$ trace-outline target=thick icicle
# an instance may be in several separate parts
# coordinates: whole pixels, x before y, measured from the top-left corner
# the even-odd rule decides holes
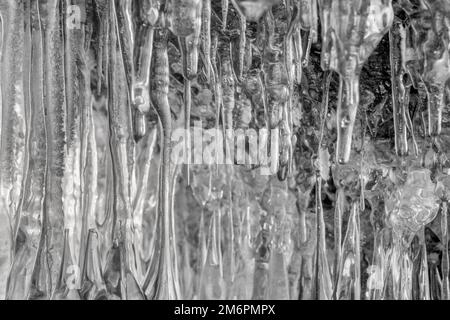
[[[62,187],[65,163],[66,123],[66,112],[63,45],[62,22],[60,14],[60,1],[55,0],[39,2],[39,12],[42,35],[43,51],[43,94],[47,152],[46,157],[47,163],[45,177],[44,214],[39,254],[34,267],[30,299],[50,298],[55,288],[61,262],[64,240],[64,220],[63,191]]]
[[[115,21],[114,30],[117,34],[119,47],[119,50],[122,56],[122,60],[126,81],[128,88],[128,94],[132,102],[134,99],[133,91],[134,69],[134,34],[133,25],[131,17],[131,0],[114,0]]]
[[[274,5],[282,1],[280,0],[230,0],[236,4],[235,6],[244,14],[249,21],[257,21]]]
[[[2,32],[1,75],[2,100],[1,119],[0,172],[0,239],[1,243],[0,258],[0,298],[5,296],[6,281],[12,257],[14,231],[19,218],[19,205],[22,194],[22,183],[25,173],[25,161],[26,125],[27,117],[25,109],[24,96],[23,70],[24,60],[24,35],[24,1],[4,1],[0,6],[3,28]]]
[[[255,257],[254,282],[252,300],[264,300],[266,296],[266,292],[268,291],[269,273],[269,263],[271,259],[271,245],[270,245],[272,234],[271,236],[271,231],[272,227],[269,221],[267,221],[267,216],[261,215],[261,229],[259,233],[257,238],[256,257]]]
[[[120,56],[120,47],[116,31],[117,27],[116,13],[114,4],[110,4],[110,17],[112,25],[109,44],[108,82],[111,88],[108,99],[110,140],[109,140],[113,171],[113,194],[112,205],[114,216],[113,231],[112,238],[114,243],[110,257],[115,257],[119,260],[110,260],[120,270],[120,297],[124,299],[144,299],[143,294],[137,284],[135,277],[135,263],[136,257],[132,242],[134,230],[132,226],[133,216],[131,194],[131,183],[134,164],[134,151],[135,146],[132,125],[131,104],[127,79],[125,75],[126,68]]]
[[[159,14],[158,10],[152,0],[139,1],[140,6],[138,7],[140,20],[136,26],[134,43],[136,44],[133,51],[134,57],[134,69],[133,90],[132,94],[133,102],[133,117],[134,121],[133,126],[135,140],[138,141],[144,137],[147,131],[146,116],[150,110],[150,102],[149,89],[150,73],[153,45],[153,39],[154,25],[156,24]]]
[[[342,257],[342,220],[344,212],[345,204],[345,193],[342,188],[337,190],[337,195],[335,208],[334,219],[334,253],[335,251],[334,260],[334,273],[333,271],[334,279],[334,286],[336,287],[338,283],[339,275],[339,265],[341,261]]]
[[[222,21],[222,31],[225,31],[227,28],[228,18],[229,4],[229,0],[221,0]]]
[[[316,238],[317,236],[315,255],[315,272],[314,276],[315,284],[314,283],[315,291],[315,300],[330,300],[332,296],[332,283],[326,250],[326,241],[325,237],[326,233],[323,213],[322,200],[322,186],[321,188],[322,180],[319,172],[316,181],[316,190],[315,188],[316,198],[315,211],[316,217]]]
[[[289,85],[288,76],[285,63],[283,56],[283,46],[285,38],[285,34],[276,32],[275,20],[272,11],[268,11],[265,18],[266,34],[266,46],[263,53],[263,70],[265,89],[265,103],[268,109],[268,120],[269,130],[280,130],[280,125],[288,105],[289,93]],[[270,141],[271,150],[275,150],[275,155],[272,155],[272,159],[275,159],[277,171],[282,170],[286,170],[288,163],[282,163],[283,167],[279,168],[280,160],[278,151],[280,147],[277,141]],[[289,159],[290,138],[291,139],[290,133],[285,131],[289,128],[286,123],[283,127],[283,142],[288,142],[283,144],[283,148],[287,153],[283,151],[284,159]],[[285,115],[283,119],[288,119]]]
[[[330,68],[340,74],[341,78],[340,82],[338,111],[337,112],[337,124],[338,132],[336,158],[337,163],[347,163],[350,157],[352,137],[356,115],[359,103],[359,75],[363,65],[390,27],[393,20],[393,9],[390,1],[381,2],[377,0],[349,1],[341,0],[337,1],[323,0],[321,4],[323,32],[323,41],[322,66],[326,69]],[[370,28],[366,21],[371,21]]]
[[[15,236],[15,252],[8,278],[7,299],[26,299],[29,294],[33,269],[37,257],[41,234],[43,219],[43,202],[45,190],[46,156],[46,133],[44,119],[44,111],[42,87],[43,73],[42,38],[38,13],[38,0],[32,0],[26,8],[26,33],[30,35],[29,53],[25,56],[24,70],[29,76],[25,81],[25,106],[28,115],[27,120],[27,140],[28,165],[24,183],[24,189],[22,197],[21,209]]]
[[[92,134],[91,100],[90,89],[90,77],[87,69],[86,36],[84,26],[79,29],[67,27],[65,22],[64,34],[65,38],[65,66],[64,70],[66,94],[66,124],[67,128],[66,147],[66,157],[63,182],[63,196],[65,228],[69,230],[69,244],[73,262],[80,265],[84,250],[84,246],[87,235],[88,227],[84,226],[85,217],[83,205],[89,202],[89,193],[83,192],[90,182],[83,173],[87,173],[89,179],[97,177],[92,177],[91,167],[87,168],[88,158],[89,138]],[[70,3],[66,0],[63,3],[64,12],[68,10]],[[88,162],[91,166],[97,160]]]
[[[108,38],[110,25],[108,16],[109,14],[109,0],[95,0],[95,8],[99,22],[99,41],[96,48],[97,76],[97,94],[101,94],[103,87],[108,87],[104,83],[103,79],[107,77],[106,73],[107,69],[108,58],[107,45]]]
[[[192,81],[197,77],[198,69],[198,64],[199,44],[201,32],[201,26],[202,2],[197,1],[197,2],[191,4],[196,11],[196,15],[192,17],[193,21],[189,23],[194,27],[194,31],[192,34],[179,38],[179,44],[182,58],[184,82],[184,102],[185,108],[184,112],[185,118],[185,150],[187,169],[187,181],[190,186],[190,174],[191,152],[191,148],[190,125],[192,97],[191,96],[191,87]]]
[[[108,295],[102,274],[102,269],[98,253],[98,236],[95,230],[91,229],[88,234],[86,249],[85,253],[84,262],[82,269],[81,278],[80,297],[85,300],[104,300],[108,298]]]
[[[233,135],[232,130],[234,129],[233,120],[233,112],[235,108],[235,78],[234,76],[231,58],[231,50],[230,43],[227,38],[223,39],[221,44],[220,75],[221,82],[222,102],[223,128],[225,133],[226,153],[226,164],[234,164],[233,149],[234,144],[233,141]]]
[[[159,116],[161,128],[161,140],[162,146],[159,185],[158,221],[159,237],[159,261],[155,261],[156,265],[156,271],[155,280],[152,284],[155,288],[150,288],[153,292],[150,298],[155,299],[176,299],[180,298],[180,294],[177,290],[178,286],[174,281],[173,261],[171,256],[171,252],[173,237],[171,236],[170,207],[170,163],[172,126],[171,119],[171,112],[168,100],[169,84],[169,65],[167,49],[167,45],[168,33],[164,26],[164,16],[160,13],[160,25],[155,29],[155,33],[151,72],[150,90],[151,100]]]

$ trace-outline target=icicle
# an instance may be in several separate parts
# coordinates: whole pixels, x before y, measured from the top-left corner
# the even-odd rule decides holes
[[[261,205],[268,213],[269,230],[270,242],[270,255],[268,258],[268,277],[267,288],[264,288],[265,294],[264,299],[289,299],[289,285],[286,261],[288,248],[290,239],[287,235],[290,233],[290,227],[288,223],[286,212],[287,190],[287,186],[285,182],[280,182],[274,178],[269,181],[269,185],[264,194],[261,201]]]
[[[274,250],[272,253],[269,265],[269,276],[268,291],[266,295],[266,299],[273,300],[289,300],[289,295],[288,280],[287,269],[285,259],[282,252],[278,250]]]
[[[79,269],[77,265],[73,263],[72,259],[72,255],[70,251],[70,239],[69,235],[70,231],[66,228],[64,235],[64,244],[59,275],[55,290],[52,296],[52,300],[80,300],[80,297],[76,289],[78,285],[79,279]]]
[[[395,21],[392,28],[389,32],[390,48],[390,65],[391,71],[392,101],[394,118],[395,146],[397,155],[401,156],[409,154],[408,153],[407,120],[406,115],[409,111],[404,102],[406,97],[405,86],[403,82],[405,71],[403,67],[405,62],[404,59],[404,52],[403,48],[405,45],[405,30],[400,21]]]
[[[187,22],[193,28],[193,32],[190,34],[179,38],[179,45],[181,53],[183,66],[184,86],[184,102],[185,108],[184,112],[185,118],[185,148],[187,171],[187,185],[190,186],[190,174],[191,152],[190,122],[191,114],[191,106],[192,102],[191,93],[191,81],[197,76],[198,70],[198,51],[201,32],[202,14],[202,1],[196,0],[190,2],[185,4],[190,6],[189,10],[194,10],[193,16],[186,17],[186,19],[190,18],[191,20]]]
[[[228,16],[229,4],[229,0],[221,0],[222,16],[222,31],[225,31],[227,28]]]
[[[132,238],[127,238],[122,235],[119,237],[120,267],[120,282],[121,298],[125,300],[146,300],[145,295],[136,278],[135,273],[136,264],[134,255],[130,257],[130,251],[134,249],[133,247]],[[120,232],[123,234],[130,231],[128,231],[129,226],[123,225],[120,221]]]
[[[153,46],[153,39],[154,25],[156,24],[159,14],[158,10],[151,0],[145,0],[140,2],[140,23],[136,25],[135,39],[134,62],[133,96],[134,114],[134,132],[135,140],[138,141],[144,137],[147,131],[146,124],[146,115],[150,110],[149,84],[151,63]]]
[[[117,242],[115,242],[112,248],[109,250],[106,258],[104,271],[103,276],[109,300],[119,300],[121,297],[121,266],[120,262],[121,260],[119,248]]]
[[[351,142],[357,110],[359,103],[359,78],[342,79],[341,77],[339,88],[339,98],[337,114],[338,131],[337,146],[337,163],[344,164],[349,160],[351,151]]]
[[[361,286],[360,255],[360,234],[359,211],[359,204],[355,201],[352,205],[352,209],[347,228],[347,232],[342,247],[342,257],[339,270],[339,278],[336,290],[336,299],[341,300],[360,300],[361,296],[360,294]]]
[[[430,285],[429,276],[427,256],[427,252],[426,243],[424,235],[424,230],[423,230],[420,238],[421,240],[421,263],[419,271],[419,287],[420,289],[419,294],[419,299],[422,300],[430,300],[430,292],[429,283]]]
[[[212,83],[212,90],[214,97],[214,102],[216,109],[215,120],[215,128],[217,133],[219,129],[220,116],[224,103],[223,98],[223,94],[222,90],[221,79],[218,66],[219,35],[216,32],[212,40],[211,53],[211,60],[212,66],[211,68],[213,85]],[[219,160],[219,156],[217,156],[217,169],[218,171]]]
[[[427,169],[415,169],[409,171],[405,183],[397,188],[394,193],[390,194],[385,201],[386,207],[388,214],[388,220],[393,230],[393,234],[394,242],[390,259],[390,270],[389,275],[392,279],[392,294],[394,299],[401,299],[410,298],[411,293],[409,287],[411,287],[410,279],[411,275],[409,254],[407,250],[416,233],[435,218],[438,212],[439,206],[437,202],[437,198],[434,192],[434,184],[431,182],[430,173]],[[389,297],[390,292],[386,293]]]
[[[172,245],[171,250],[171,254],[173,266],[174,273],[173,277],[174,277],[173,281],[175,282],[177,292],[181,292],[180,282],[179,275],[178,252],[177,247],[177,233],[175,215],[176,214],[175,209],[175,203],[176,201],[175,194],[177,190],[177,178],[178,180],[180,166],[175,166],[172,170],[171,178],[170,193],[170,216],[171,238]]]
[[[224,39],[224,43],[222,45],[220,67],[221,84],[223,109],[222,108],[223,118],[223,125],[226,138],[226,164],[234,164],[233,151],[232,130],[234,129],[233,122],[233,112],[235,108],[235,80],[232,67],[231,56],[231,48],[228,39]]]
[[[135,220],[142,222],[142,218],[144,207],[144,200],[147,195],[148,187],[148,179],[150,171],[151,163],[153,159],[154,154],[154,150],[156,143],[157,133],[157,129],[153,128],[148,134],[148,139],[145,146],[142,150],[143,156],[143,161],[142,159],[143,167],[139,172],[138,179],[138,184],[136,193],[134,197],[133,204],[133,216]]]
[[[156,146],[157,131],[156,127],[149,132],[145,142],[146,143],[141,152],[142,156],[142,166],[139,171],[135,170],[135,175],[138,179],[138,183],[133,201],[133,210],[134,240],[135,250],[137,251],[136,260],[137,276],[143,276],[145,273],[141,262],[143,257],[149,253],[144,251],[143,242],[145,237],[144,235],[145,231],[143,226],[144,218],[145,199],[148,195],[148,182],[150,171],[151,163],[153,159],[155,144]],[[137,279],[139,282],[144,279]]]
[[[342,259],[342,219],[344,211],[345,201],[345,192],[341,187],[337,192],[337,196],[335,208],[334,219],[334,253],[335,251],[334,260],[334,273],[333,271],[334,279],[334,287],[337,287],[339,277],[339,273],[340,263]]]
[[[80,297],[84,300],[104,300],[109,298],[108,295],[101,271],[101,265],[98,254],[98,236],[95,230],[90,229],[88,235],[85,254],[81,277]]]
[[[323,33],[323,45],[322,66],[326,69],[330,68],[341,75],[337,116],[338,138],[336,156],[337,162],[343,164],[349,161],[354,124],[359,102],[359,75],[363,65],[390,27],[393,20],[393,9],[390,1],[379,3],[373,0],[356,1],[331,1],[325,0],[321,2]],[[371,21],[370,29],[365,21]],[[348,32],[349,28],[353,31]]]
[[[98,174],[97,151],[97,145],[95,137],[95,127],[94,125],[92,99],[90,103],[88,100],[83,108],[81,126],[81,130],[84,134],[81,143],[81,168],[82,172],[81,177],[81,191],[82,195],[81,199],[82,221],[80,255],[80,263],[84,263],[84,253],[86,248],[89,230],[96,227],[95,218],[95,214],[97,202],[97,184]],[[84,85],[90,85],[90,81],[86,81]]]
[[[1,246],[0,253],[0,298],[5,297],[6,281],[12,257],[14,230],[19,218],[18,213],[25,167],[26,117],[24,99],[23,67],[24,59],[24,12],[23,3],[15,1],[4,1],[0,6],[2,13],[3,34],[1,61],[1,82],[2,92],[0,163],[0,235]]]
[[[227,288],[227,299],[233,299],[233,290],[236,283],[236,251],[240,250],[235,248],[239,248],[238,243],[240,239],[235,239],[235,227],[231,197],[231,191],[230,194],[230,201],[229,208],[227,208],[226,220],[227,220],[226,230],[228,231],[223,237],[227,242],[227,247],[224,260],[225,260],[223,267],[227,271],[223,271],[226,282]]]
[[[315,300],[330,300],[332,296],[332,284],[326,250],[326,241],[325,237],[326,233],[324,219],[323,215],[322,200],[321,192],[322,194],[322,180],[319,174],[316,180],[316,187],[315,191],[316,195],[316,202],[315,206],[316,214],[316,230],[317,228],[316,237],[317,237],[315,255],[315,271],[314,275],[315,283],[314,285],[315,289]]]
[[[270,130],[279,130],[280,124],[283,120],[284,113],[288,105],[289,91],[288,75],[282,54],[282,45],[285,37],[275,33],[275,20],[272,12],[270,10],[266,16],[266,27],[267,31],[266,40],[266,48],[264,49],[263,68],[265,87],[265,103],[268,108],[268,125]],[[289,158],[289,150],[293,148],[290,145],[292,137],[287,130],[289,126],[283,125],[282,130],[283,149],[288,153],[284,152],[284,159]],[[276,172],[282,171],[288,168],[284,162],[281,168],[279,166],[279,151],[280,147],[277,141],[270,141],[271,149],[276,150],[274,155],[276,162]],[[280,177],[283,178],[283,173]]]
[[[42,87],[43,72],[42,67],[42,40],[38,12],[37,1],[29,1],[25,11],[26,34],[25,41],[30,41],[24,63],[25,75],[30,75],[24,80],[25,90],[25,107],[27,111],[27,146],[28,162],[27,171],[24,182],[20,216],[15,234],[14,242],[15,252],[8,278],[7,292],[6,299],[27,299],[30,289],[32,272],[37,255],[40,241],[43,215],[44,181],[46,162],[46,137],[45,132]]]
[[[205,263],[201,271],[200,290],[200,300],[218,300],[225,299],[226,295],[226,289],[222,274],[220,260],[219,262],[217,243],[218,239],[216,234],[217,230],[216,213],[214,213],[210,222],[209,231],[207,255]]]
[[[423,57],[423,68],[421,73],[421,77],[425,84],[428,98],[428,135],[433,136],[440,135],[442,128],[442,114],[444,107],[444,92],[445,84],[450,77],[450,54],[448,49],[450,39],[442,34],[448,26],[448,21],[443,23],[446,27],[434,25],[433,29],[419,21],[413,21],[414,26],[417,24],[425,30],[421,30],[423,36],[418,39],[420,52]],[[421,14],[433,21],[443,19],[438,17],[448,15],[443,7],[438,7],[437,10],[427,10]]]
[[[317,245],[316,240],[317,240],[316,235],[317,230],[316,225],[316,215],[312,214],[306,215],[302,209],[300,219],[304,220],[303,227],[301,224],[301,233],[300,237],[303,239],[301,244],[302,260],[300,282],[300,292],[299,296],[300,300],[311,300],[315,299],[314,294],[314,253]]]
[[[303,29],[310,31],[310,40],[308,40],[309,43],[313,43],[317,42],[318,24],[317,0],[305,0],[301,1],[298,1],[298,7],[300,14],[300,22]]]
[[[440,84],[440,85],[429,84],[427,87],[427,92],[428,100],[427,98],[428,116],[428,134],[431,136],[435,136],[440,134],[442,129],[442,114],[444,103],[444,85]]]
[[[448,235],[448,224],[447,217],[448,211],[447,202],[443,202],[441,210],[441,224],[442,242],[444,246],[442,256],[442,264],[441,268],[442,272],[442,284],[443,282],[441,300],[450,300],[449,283],[449,255],[448,250],[449,252],[448,240],[449,242]]]
[[[171,256],[172,240],[170,224],[170,173],[171,135],[172,130],[170,105],[168,100],[169,84],[169,65],[167,49],[167,32],[163,25],[155,30],[154,46],[153,50],[150,86],[151,101],[159,116],[161,128],[162,146],[159,185],[158,224],[160,232],[159,247],[159,260],[156,267],[156,279],[154,291],[151,298],[155,299],[178,299],[180,294],[177,290],[178,285],[174,283],[174,273]],[[160,20],[163,24],[164,18],[160,11]]]
[[[232,299],[243,300],[251,298],[253,287],[253,282],[254,260],[252,246],[252,237],[250,216],[251,212],[248,205],[244,212],[243,211],[237,242],[237,248],[236,253],[237,257],[236,262],[236,275],[233,290]]]
[[[305,67],[309,64],[310,51],[313,43],[316,43],[318,39],[318,23],[317,4],[317,0],[308,0],[304,1],[298,1],[298,9],[300,13],[299,20],[300,20],[300,24],[303,29],[308,31],[308,37],[305,51],[303,57],[302,66]]]

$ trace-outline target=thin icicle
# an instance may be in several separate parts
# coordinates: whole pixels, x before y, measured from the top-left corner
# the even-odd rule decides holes
[[[390,49],[391,78],[392,86],[392,100],[394,119],[395,143],[396,153],[400,156],[408,154],[407,125],[406,115],[409,111],[404,103],[405,97],[405,85],[403,82],[405,71],[403,67],[404,63],[404,59],[402,47],[405,45],[404,42],[406,36],[404,28],[400,22],[396,21],[393,25],[393,28],[389,31]]]
[[[45,117],[47,153],[47,164],[45,178],[45,187],[43,224],[40,247],[40,252],[34,270],[30,299],[41,298],[49,298],[55,288],[61,262],[64,240],[64,210],[62,201],[63,195],[62,184],[65,161],[66,121],[66,110],[64,77],[63,36],[61,31],[60,0],[49,0],[39,4],[39,10],[43,48],[43,90]],[[46,265],[46,261],[52,261],[52,265]]]
[[[341,300],[361,300],[361,285],[360,254],[360,238],[359,207],[359,203],[353,202],[346,235],[342,247],[342,258],[340,262],[339,275],[336,291],[336,299]]]
[[[392,24],[394,14],[390,0],[381,4],[373,0],[366,0],[355,3],[351,1],[333,1],[323,0],[321,4],[322,15],[323,37],[322,67],[326,69],[330,68],[340,74],[341,78],[340,83],[337,119],[338,136],[336,156],[336,161],[342,164],[347,163],[350,157],[352,138],[355,120],[359,102],[359,75],[363,65]],[[372,21],[370,29],[365,21]]]
[[[119,40],[116,33],[117,27],[116,13],[114,4],[110,4],[110,17],[112,26],[110,36],[108,82],[111,88],[109,92],[108,103],[109,111],[110,149],[113,168],[113,201],[112,206],[114,214],[113,234],[112,239],[115,244],[111,251],[111,257],[116,257],[120,263],[117,267],[120,271],[120,297],[124,299],[144,299],[143,294],[137,284],[135,277],[135,263],[136,257],[132,241],[134,232],[132,225],[131,183],[134,164],[134,142],[132,126],[131,106],[128,81],[125,75],[126,68],[120,53]],[[111,260],[110,263],[117,263],[117,260]]]

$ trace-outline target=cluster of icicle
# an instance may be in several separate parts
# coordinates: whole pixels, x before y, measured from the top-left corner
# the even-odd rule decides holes
[[[352,179],[345,167],[351,158],[353,133],[360,99],[359,85],[361,69],[383,37],[389,33],[391,56],[392,94],[396,154],[400,157],[410,154],[409,145],[419,154],[408,106],[408,91],[412,86],[426,90],[428,105],[428,130],[431,140],[440,135],[446,83],[449,77],[450,3],[445,0],[396,1],[409,19],[396,18],[391,0],[4,0],[0,1],[1,92],[0,209],[0,296],[11,299],[428,299],[432,290],[438,290],[441,298],[449,298],[448,238],[445,201],[441,205],[428,169],[410,167],[402,177],[383,172],[394,181],[393,191],[386,198],[386,224],[392,232],[390,243],[386,243],[384,222],[376,224],[373,257],[366,292],[362,292],[360,212],[364,210],[364,178],[361,171],[361,201],[346,193]],[[256,109],[264,111],[263,126],[280,133],[275,147],[277,175],[266,180],[254,174],[246,178],[254,180],[257,196],[235,199],[237,167],[212,165],[207,175],[188,163],[184,168],[171,164],[171,135],[174,127],[173,88],[181,83],[183,95],[182,125],[191,128],[192,84],[203,81],[210,90],[217,125],[227,129],[247,128]],[[297,143],[293,115],[301,106],[298,97],[312,45],[320,40],[322,47],[321,64],[325,74],[318,148],[310,189],[298,188],[295,224],[289,210],[291,178],[303,170],[294,157]],[[441,207],[444,245],[443,266],[429,272],[422,228],[436,218]],[[321,186],[330,179],[331,163],[337,184],[334,226],[334,257],[328,253]],[[337,138],[334,161],[324,140],[331,73],[339,74],[339,94],[336,115]],[[189,186],[203,210],[194,213],[196,226],[183,224],[189,203],[175,205],[177,197]],[[172,76],[173,50],[180,56],[182,81]],[[308,212],[309,195],[314,188],[315,210]],[[349,212],[347,230],[342,240],[343,214]],[[257,24],[257,36],[249,38],[248,26]],[[81,25],[74,24],[72,12],[80,13]],[[186,149],[190,151],[191,140],[187,137]],[[181,169],[187,172],[180,183]],[[157,114],[158,124],[149,120]]]

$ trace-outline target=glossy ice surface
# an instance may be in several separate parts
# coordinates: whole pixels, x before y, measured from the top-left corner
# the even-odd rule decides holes
[[[375,299],[449,299],[448,204],[450,197],[450,0],[5,0],[0,2],[0,299],[144,300],[149,299]]]

